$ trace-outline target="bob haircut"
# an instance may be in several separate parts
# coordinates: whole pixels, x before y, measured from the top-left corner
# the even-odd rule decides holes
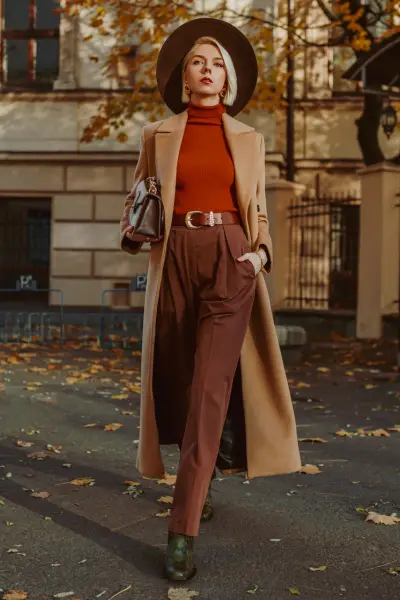
[[[201,37],[196,40],[193,46],[184,58],[182,66],[182,94],[181,99],[183,103],[189,103],[189,97],[184,88],[184,75],[189,62],[197,53],[198,47],[203,44],[211,44],[219,50],[224,61],[226,73],[226,94],[222,99],[222,103],[228,106],[232,106],[236,99],[237,95],[237,77],[234,65],[231,57],[227,51],[215,38],[209,37]]]

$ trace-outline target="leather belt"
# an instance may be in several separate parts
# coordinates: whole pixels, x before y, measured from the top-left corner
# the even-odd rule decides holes
[[[206,213],[199,211],[191,211],[185,214],[174,214],[172,220],[172,226],[176,226],[183,225],[190,229],[195,229],[217,225],[240,224],[240,219],[238,213],[227,212],[215,213],[211,211]]]

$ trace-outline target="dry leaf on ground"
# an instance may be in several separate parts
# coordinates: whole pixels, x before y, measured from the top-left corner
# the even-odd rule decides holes
[[[395,425],[394,427],[388,428],[387,429],[388,431],[399,432],[400,432],[400,425]]]
[[[51,458],[51,455],[45,452],[38,451],[40,452],[36,452],[28,454],[27,457],[36,460],[43,460],[47,458]]]
[[[125,480],[124,483],[125,485],[130,486],[139,486],[141,485],[140,482],[133,481],[127,480]]]
[[[136,415],[136,412],[134,411],[130,411],[124,410],[119,412],[121,413],[119,414],[130,416]]]
[[[318,567],[309,567],[309,570],[313,572],[320,571],[326,571],[328,567],[326,566],[322,566]]]
[[[165,478],[163,479],[157,480],[157,483],[160,484],[171,485],[175,485],[177,476],[175,475],[173,475],[165,474]]]
[[[98,424],[94,423],[90,423],[85,425],[84,424],[84,428],[92,428],[97,427]]]
[[[185,588],[170,588],[168,591],[168,600],[192,600],[190,599],[194,597],[200,595],[199,592]]]
[[[291,588],[288,588],[291,594],[294,595],[300,596],[300,593],[298,589],[293,587],[289,587]]]
[[[170,516],[170,509],[167,509],[167,510],[160,512],[156,513],[156,515],[155,516],[159,518],[166,518]]]
[[[299,470],[299,473],[308,474],[317,474],[323,472],[315,465],[308,465],[308,464],[304,466]]]
[[[53,598],[60,599],[64,598],[68,598],[72,596],[74,596],[74,592],[60,592],[62,593],[55,594],[53,597]]]
[[[116,431],[122,427],[123,427],[123,424],[117,423],[113,423],[106,425],[104,428],[105,431]]]
[[[95,479],[91,478],[76,478],[70,481],[70,482],[72,485],[83,486],[93,485],[95,483]]]
[[[129,395],[127,394],[116,394],[111,396],[111,399],[118,400],[124,400],[129,398]]]
[[[378,437],[390,437],[390,434],[384,429],[377,429],[369,432],[367,432],[367,435]]]
[[[167,504],[172,504],[173,500],[173,497],[171,496],[163,496],[158,499],[157,502]]]
[[[28,594],[25,592],[21,590],[10,590],[7,592],[2,596],[3,600],[25,600],[28,598]]]
[[[392,575],[400,575],[400,567],[391,567],[388,569],[388,573]]]
[[[312,437],[310,438],[301,438],[297,441],[302,442],[321,443],[327,443],[327,440],[318,437],[314,438]]]
[[[49,497],[50,497],[51,494],[48,492],[45,491],[41,492],[35,492],[31,493],[31,496],[37,498],[45,499]]]
[[[35,444],[31,442],[27,442],[19,440],[16,443],[17,446],[19,447],[28,448],[33,446]]]
[[[335,435],[341,437],[353,437],[354,433],[347,431],[343,429],[340,430],[335,432]]]
[[[46,449],[50,451],[52,451],[56,453],[60,453],[64,446],[58,445],[47,444]]]
[[[372,511],[373,512],[368,512],[368,514],[365,520],[365,522],[369,521],[378,524],[392,525],[399,524],[400,522],[400,518],[393,516],[386,515],[382,515]]]

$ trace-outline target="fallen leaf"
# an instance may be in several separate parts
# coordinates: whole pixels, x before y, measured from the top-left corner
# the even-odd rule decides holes
[[[327,373],[331,371],[331,369],[326,367],[319,367],[318,366],[317,371]]]
[[[254,585],[252,589],[249,589],[245,591],[249,594],[250,594],[254,595],[257,591],[259,588],[259,586],[258,585]]]
[[[400,432],[400,426],[395,426],[391,428],[387,428],[388,431],[399,432]]]
[[[95,479],[91,478],[76,478],[70,481],[70,482],[72,485],[83,486],[93,485],[95,483]]]
[[[2,596],[3,600],[25,600],[28,598],[28,594],[25,592],[21,590],[10,590],[7,592]]]
[[[309,567],[309,570],[313,572],[320,571],[326,571],[328,567],[326,566],[322,566],[318,567]]]
[[[112,394],[111,399],[118,400],[124,400],[129,398],[129,395],[127,394],[116,394],[118,395],[113,395]]]
[[[367,435],[378,437],[390,437],[390,434],[384,429],[377,429],[369,432],[367,432]]]
[[[46,450],[52,451],[56,453],[60,453],[60,452],[63,448],[62,446],[58,445],[47,444],[46,448],[48,449]]]
[[[57,599],[67,598],[73,596],[74,594],[74,592],[64,592],[56,594],[53,597]]]
[[[6,521],[6,523],[5,523],[7,527],[10,527],[14,525],[14,523],[10,521]]]
[[[392,525],[399,524],[400,522],[400,518],[396,517],[397,516],[382,515],[375,512],[368,512],[368,514],[365,520],[365,522],[369,521],[378,524]]]
[[[291,594],[294,595],[300,596],[300,592],[296,589],[298,588],[291,587],[289,588],[288,588]]]
[[[310,388],[311,386],[310,384],[303,382],[297,382],[294,387],[301,389],[304,388]]]
[[[279,542],[282,540],[279,538],[272,538],[268,540],[271,542]]]
[[[364,387],[364,389],[369,390],[374,389],[378,387],[377,385],[370,384],[366,384]]]
[[[388,569],[388,573],[392,575],[400,575],[400,567],[391,567]]]
[[[117,423],[113,423],[106,425],[104,428],[105,431],[116,431],[122,427],[123,427],[123,424]]]
[[[297,441],[303,442],[320,443],[327,443],[327,440],[317,437],[315,438],[302,438]]]
[[[120,414],[123,415],[127,415],[129,416],[136,415],[136,412],[134,411],[127,411],[123,410],[125,411],[120,411]]]
[[[170,516],[170,509],[167,509],[167,510],[160,512],[156,513],[156,515],[154,516],[161,518],[166,518]]]
[[[168,600],[189,600],[195,596],[199,596],[199,592],[185,588],[170,588],[168,591]]]
[[[175,475],[173,475],[165,474],[165,478],[163,479],[157,480],[157,483],[159,484],[172,485],[170,486],[175,485],[177,476]]]
[[[97,424],[95,423],[90,423],[83,426],[86,428],[92,428],[97,427]]]
[[[299,473],[308,474],[317,474],[323,472],[315,465],[304,465],[299,471]]]
[[[32,497],[44,499],[49,498],[51,494],[48,492],[45,491],[41,492],[34,492],[30,494]]]
[[[160,497],[157,501],[158,502],[166,504],[172,504],[173,501],[173,497],[171,496],[162,496],[164,497]]]
[[[127,480],[124,483],[125,485],[130,486],[139,486],[141,485],[140,482],[133,481]]]
[[[343,429],[340,430],[335,432],[335,435],[341,437],[353,437],[354,433],[348,431]]]
[[[16,443],[17,446],[19,447],[28,448],[33,446],[35,444],[31,442],[27,442],[19,440]]]
[[[28,458],[31,458],[35,460],[44,460],[51,457],[52,456],[45,452],[35,452],[27,455]]]

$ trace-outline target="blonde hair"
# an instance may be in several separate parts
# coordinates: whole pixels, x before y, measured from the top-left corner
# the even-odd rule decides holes
[[[190,98],[189,97],[185,90],[184,81],[184,77],[187,66],[189,62],[197,53],[197,48],[203,44],[210,44],[217,48],[220,52],[225,64],[226,74],[226,91],[225,95],[222,99],[222,103],[231,107],[237,98],[237,77],[233,61],[230,55],[227,51],[215,38],[209,37],[202,37],[197,39],[193,46],[186,55],[183,60],[182,69],[182,92],[181,99],[183,103],[188,103]]]

